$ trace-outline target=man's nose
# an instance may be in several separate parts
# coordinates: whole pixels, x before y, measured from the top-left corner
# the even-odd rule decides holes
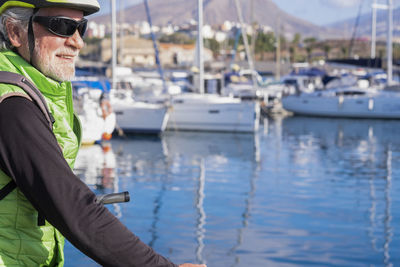
[[[73,47],[79,50],[82,48],[83,48],[84,44],[83,40],[78,30],[76,30],[74,34],[72,36],[67,38],[66,42],[68,45]]]

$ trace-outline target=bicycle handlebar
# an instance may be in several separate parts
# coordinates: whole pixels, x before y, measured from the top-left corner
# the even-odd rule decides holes
[[[111,204],[118,203],[129,202],[130,200],[130,196],[128,191],[124,191],[126,192],[115,193],[107,194],[97,195],[96,199],[96,203],[105,204]]]

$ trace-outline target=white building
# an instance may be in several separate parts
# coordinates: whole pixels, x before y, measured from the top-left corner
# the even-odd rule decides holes
[[[203,38],[207,39],[211,39],[214,38],[215,33],[211,26],[206,24],[205,26],[204,24],[202,28]]]
[[[87,34],[89,37],[104,38],[106,33],[106,29],[105,25],[101,24],[98,24],[92,21],[88,23],[88,27]]]
[[[225,32],[220,31],[216,31],[215,33],[215,37],[214,37],[217,42],[221,43],[227,40],[228,38],[228,34]]]

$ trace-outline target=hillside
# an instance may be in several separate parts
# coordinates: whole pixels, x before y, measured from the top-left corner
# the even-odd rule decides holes
[[[319,38],[323,38],[342,37],[341,31],[325,27],[320,27],[313,24],[290,15],[280,9],[270,0],[254,0],[254,12],[253,16],[256,22],[262,25],[269,26],[276,31],[279,27],[289,38],[296,33],[300,33],[303,37],[312,36]],[[176,25],[181,25],[197,17],[197,0],[150,0],[149,4],[152,20],[154,25],[165,25],[168,23],[172,23]],[[204,0],[204,19],[205,23],[212,25],[222,24],[226,20],[239,22],[234,0]],[[126,8],[124,15],[119,12],[118,18],[124,17],[126,23],[134,23],[138,21],[146,20],[146,14],[143,4],[139,4]],[[251,11],[250,1],[241,1],[241,8],[245,22],[250,23]],[[103,15],[92,18],[94,21],[104,23],[110,21],[110,15]]]
[[[363,37],[368,38],[371,36],[372,28],[372,11],[364,14],[360,16],[359,21],[359,26],[357,27],[356,36],[363,38]],[[378,39],[385,40],[387,33],[387,27],[386,29],[387,22],[387,11],[379,11],[377,14],[377,26],[376,30]],[[351,36],[353,34],[356,18],[346,20],[337,22],[328,26],[328,27],[345,33]],[[398,38],[400,37],[400,8],[398,8],[393,11],[393,20],[394,18],[393,25],[394,25],[393,29],[393,35]]]

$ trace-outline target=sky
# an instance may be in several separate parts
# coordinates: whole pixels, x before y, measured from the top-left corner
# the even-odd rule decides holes
[[[342,20],[350,18],[356,18],[359,12],[360,6],[361,6],[361,13],[372,13],[372,8],[373,0],[273,0],[278,7],[290,14],[308,21],[320,26],[327,25]],[[392,0],[395,7],[400,6],[400,0]],[[387,5],[387,0],[377,0],[377,3]]]
[[[305,20],[320,26],[322,26],[342,20],[357,17],[361,3],[362,3],[361,7],[362,13],[367,13],[372,12],[372,6],[373,0],[272,0],[276,5],[289,14]],[[116,0],[118,6],[125,6],[125,7],[140,3],[143,3],[143,0]],[[101,7],[101,13],[109,13],[111,0],[99,0]],[[400,6],[400,0],[393,0],[393,2],[396,7]],[[386,4],[388,0],[377,0],[377,3],[382,4]],[[241,1],[250,1],[248,0],[238,0]]]

